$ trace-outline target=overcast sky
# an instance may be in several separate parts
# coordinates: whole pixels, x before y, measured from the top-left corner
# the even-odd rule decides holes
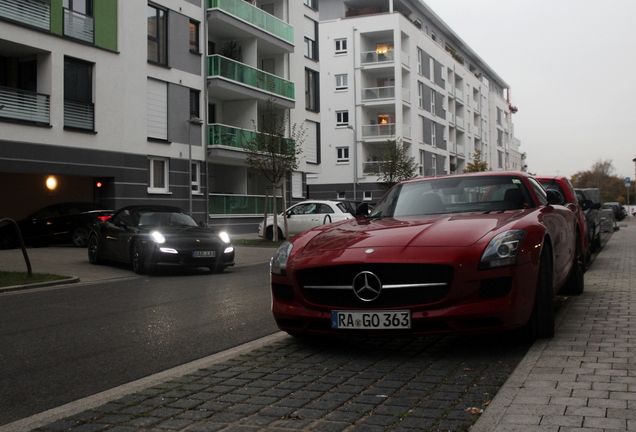
[[[576,172],[589,170],[596,161],[612,160],[615,176],[635,178],[636,136],[636,0],[423,0],[427,5],[511,87],[511,103],[520,110],[512,116],[516,136],[521,142],[521,152],[527,152],[528,172],[543,175],[561,174],[569,177]]]

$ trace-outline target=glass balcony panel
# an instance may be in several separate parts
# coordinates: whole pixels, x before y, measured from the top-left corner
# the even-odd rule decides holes
[[[363,173],[366,175],[378,175],[384,173],[386,161],[373,161],[369,162],[363,162]]]
[[[209,215],[232,215],[263,216],[265,208],[265,195],[257,195],[209,194]],[[269,215],[273,214],[273,206],[274,198],[269,195],[267,203],[267,209]],[[278,197],[276,198],[278,212],[281,213],[283,209],[283,205],[282,198]]]
[[[94,129],[94,105],[91,103],[77,102],[79,101],[64,100],[64,126],[72,128],[83,129],[93,131]]]
[[[289,99],[294,99],[294,83],[263,71],[246,65],[219,55],[215,55],[207,57],[207,63],[208,77],[219,76],[268,92],[274,93]]]
[[[252,147],[251,144],[257,142],[258,137],[260,134],[252,130],[241,129],[221,124],[212,124],[208,126],[208,146],[220,145],[232,147],[240,149],[247,149]],[[294,140],[289,139],[283,139],[283,149],[295,150]]]
[[[0,87],[0,118],[15,120],[26,121],[41,124],[50,125],[50,96],[22,90],[4,87]]]
[[[374,125],[362,125],[362,138],[389,138],[395,136],[395,124],[379,124]]]
[[[367,88],[363,89],[363,95],[362,100],[369,101],[383,99],[391,99],[395,98],[395,87],[389,87],[385,87]]]
[[[394,50],[383,51],[385,52],[370,51],[361,53],[361,64],[370,64],[384,62],[389,62],[394,60]]]
[[[78,13],[68,9],[64,9],[64,35],[90,43],[94,43],[94,21],[92,17]]]
[[[51,7],[49,2],[38,0],[0,0],[0,17],[4,18],[49,31],[50,29],[50,11]]]
[[[294,27],[243,0],[207,0],[207,9],[216,8],[220,9],[269,33],[287,41],[293,44],[294,40]]]

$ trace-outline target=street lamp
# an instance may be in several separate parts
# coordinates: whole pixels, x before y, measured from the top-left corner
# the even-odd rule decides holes
[[[192,125],[202,125],[204,121],[194,115],[187,121],[188,125],[188,141],[189,155],[188,159],[189,163],[189,178],[188,182],[189,192],[189,213],[191,217],[193,214],[192,191],[192,152],[191,133],[191,129]]]

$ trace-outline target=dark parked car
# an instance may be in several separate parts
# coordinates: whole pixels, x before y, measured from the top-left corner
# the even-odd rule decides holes
[[[131,206],[120,209],[105,223],[96,225],[90,233],[88,243],[88,257],[91,263],[98,264],[105,260],[119,261],[132,264],[134,271],[139,274],[151,272],[156,265],[171,265],[191,267],[208,267],[211,272],[222,272],[226,267],[234,265],[235,252],[227,233],[219,232],[199,224],[190,216],[177,207],[154,205],[156,206]]]
[[[593,253],[601,244],[601,217],[599,211],[601,207],[600,203],[594,203],[583,189],[575,189],[576,195],[579,202],[584,210],[584,211],[588,225],[588,235],[590,247]]]
[[[607,202],[602,205],[603,210],[604,209],[612,209],[614,216],[617,221],[621,221],[622,220],[626,217],[627,213],[623,206],[618,202]]]
[[[49,205],[21,220],[17,221],[23,239],[26,245],[37,246],[45,246],[49,244],[71,243],[81,247],[86,246],[89,230],[95,224],[105,221],[113,214],[113,210],[107,210],[97,204],[90,202],[67,202]],[[13,248],[20,245],[13,224],[7,223],[0,228],[0,245],[4,248]]]
[[[390,189],[370,213],[360,207],[356,218],[321,226],[302,232],[281,245],[271,260],[272,313],[279,328],[293,335],[382,336],[397,336],[452,332],[472,333],[500,331],[524,327],[528,334],[540,337],[551,337],[554,331],[553,295],[560,291],[579,295],[584,289],[583,259],[578,237],[577,219],[571,208],[561,205],[562,197],[554,191],[547,191],[530,175],[502,171],[420,178],[402,183]]]

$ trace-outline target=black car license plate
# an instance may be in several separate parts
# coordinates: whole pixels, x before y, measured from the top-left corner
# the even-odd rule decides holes
[[[193,253],[193,257],[196,258],[214,258],[216,254],[215,255],[215,251],[194,251]]]

